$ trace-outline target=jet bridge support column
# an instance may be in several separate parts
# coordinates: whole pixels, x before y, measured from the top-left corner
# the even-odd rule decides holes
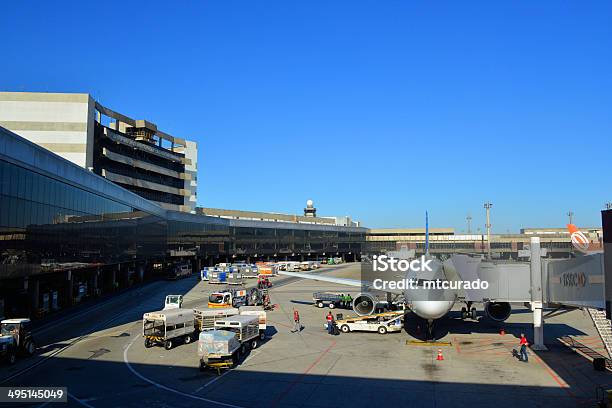
[[[533,314],[533,319],[534,335],[532,349],[535,350],[548,350],[544,343],[544,322],[542,310],[543,304],[542,277],[542,267],[540,243],[540,237],[532,237],[530,243],[531,258],[530,263],[531,287],[531,306]]]

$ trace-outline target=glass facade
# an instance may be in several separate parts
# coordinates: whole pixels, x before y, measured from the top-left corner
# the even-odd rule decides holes
[[[11,316],[43,314],[107,292],[129,287],[158,273],[162,275],[173,262],[191,262],[194,270],[203,265],[232,260],[281,259],[314,259],[320,256],[345,255],[351,260],[359,256],[365,237],[365,229],[314,225],[236,220],[165,210],[142,197],[128,191],[5,130],[0,127],[0,315]]]
[[[161,218],[119,202],[5,161],[0,161],[0,251],[1,257],[0,274],[3,279],[84,267],[165,257],[165,221]]]

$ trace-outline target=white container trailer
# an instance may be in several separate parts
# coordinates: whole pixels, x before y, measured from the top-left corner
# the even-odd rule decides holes
[[[193,308],[194,316],[194,322],[196,331],[206,331],[214,329],[214,324],[216,320],[230,316],[239,315],[239,309],[235,308],[229,308],[213,309],[205,307],[199,308]]]
[[[240,355],[246,353],[249,347],[254,350],[258,345],[259,329],[259,316],[241,315],[231,316],[216,320],[214,324],[215,330],[201,332],[199,336],[198,347],[198,355],[200,359],[200,370],[204,370],[208,366],[222,365],[233,366],[238,363]]]
[[[194,316],[192,310],[188,309],[171,309],[154,312],[150,312],[143,315],[143,334],[145,347],[149,348],[156,344],[163,344],[167,350],[171,349],[176,342],[181,340],[186,344],[190,343],[193,338],[195,329],[194,326]]]
[[[267,327],[267,314],[265,310],[264,310],[262,306],[240,306],[239,311],[240,315],[253,316],[258,316],[259,322],[259,336],[260,340],[264,341]]]

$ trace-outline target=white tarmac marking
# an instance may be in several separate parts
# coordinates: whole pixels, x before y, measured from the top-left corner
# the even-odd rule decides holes
[[[211,380],[207,382],[207,383],[200,387],[195,391],[196,393],[200,392],[203,388],[207,387],[212,384],[218,380],[231,372],[232,371],[227,371],[222,374],[215,377]]]
[[[137,336],[125,347],[123,355],[124,362],[127,366],[130,371],[136,376],[142,380],[151,384],[156,387],[179,395],[197,400],[206,402],[217,405],[233,408],[244,408],[239,406],[209,399],[192,394],[180,391],[175,389],[156,382],[146,377],[134,369],[128,359],[128,352],[130,348],[133,344],[140,336]]]
[[[85,400],[82,400],[73,395],[74,394],[68,393],[68,396],[72,398],[77,402],[82,405],[88,408],[96,408],[86,402]]]

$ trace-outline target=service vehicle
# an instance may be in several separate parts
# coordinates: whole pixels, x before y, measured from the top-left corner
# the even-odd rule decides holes
[[[232,266],[227,273],[227,283],[231,285],[242,285],[243,283],[242,274],[239,269],[239,268]]]
[[[336,320],[336,324],[342,333],[347,333],[355,331],[377,332],[380,334],[385,334],[391,332],[401,332],[403,325],[404,311],[400,311],[398,312],[390,312],[365,316],[349,317],[342,319]]]
[[[313,302],[317,307],[322,308],[326,306],[332,309],[342,306],[343,299],[341,293],[323,292],[314,292],[313,295]]]
[[[304,261],[300,263],[300,269],[303,271],[308,271],[313,269],[313,261]]]
[[[258,265],[258,269],[259,275],[263,275],[274,276],[278,275],[278,267],[275,265]]]
[[[215,329],[201,332],[199,336],[198,347],[198,354],[200,361],[199,367],[202,372],[207,366],[228,368],[237,365],[241,355],[246,354],[249,348],[254,349],[258,346],[259,336],[259,316],[253,315],[237,315],[216,320],[214,324]]]
[[[199,332],[209,330],[213,330],[215,321],[222,318],[239,314],[239,309],[235,308],[193,308],[194,318],[194,323],[196,332]]]
[[[194,322],[194,315],[192,309],[182,309],[177,308],[153,312],[148,312],[143,315],[143,334],[145,347],[149,348],[157,344],[161,344],[169,351],[178,341],[182,341],[186,344],[190,343],[193,339],[195,329]]]
[[[0,321],[0,358],[5,359],[11,364],[15,363],[18,354],[33,355],[36,350],[36,346],[30,330],[31,321],[27,318],[13,318]]]
[[[257,278],[259,275],[259,270],[257,266],[253,264],[249,265],[244,266],[246,267],[241,268],[242,277],[245,278]]]
[[[267,314],[262,306],[241,306],[239,309],[239,314],[241,315],[258,316],[259,320],[259,328],[260,340],[264,341],[267,327]]]
[[[286,267],[286,271],[291,272],[299,272],[301,269],[301,263],[299,262],[287,262]]]
[[[272,287],[272,284],[268,276],[266,275],[259,275],[258,278],[258,282],[257,287],[261,289],[265,288],[269,288]]]
[[[226,283],[227,283],[227,278],[228,272],[220,269],[219,268],[215,268],[211,271],[209,268],[209,283],[213,284]]]
[[[190,263],[178,263],[170,266],[167,275],[167,279],[174,280],[191,276],[192,272],[192,268]]]
[[[182,307],[183,301],[183,295],[167,295],[165,298],[164,307],[163,311],[164,310],[173,309],[179,309]]]
[[[212,293],[209,297],[208,306],[210,308],[217,308],[238,307],[248,305],[264,305],[267,292],[265,289],[253,288],[247,289],[227,288],[221,291]]]

